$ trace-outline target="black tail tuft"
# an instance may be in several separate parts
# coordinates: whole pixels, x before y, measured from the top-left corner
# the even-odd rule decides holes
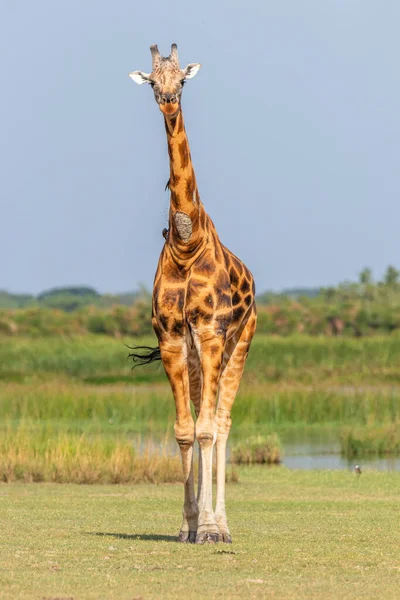
[[[154,348],[147,346],[132,346],[134,347],[126,346],[130,349],[135,351],[128,355],[128,358],[132,358],[134,364],[132,368],[152,363],[152,362],[161,361],[161,354],[160,349],[158,346]]]

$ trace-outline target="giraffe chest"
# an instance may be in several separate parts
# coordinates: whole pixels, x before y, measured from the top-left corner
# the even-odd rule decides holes
[[[172,283],[163,282],[155,286],[155,292],[153,296],[153,326],[159,339],[175,337],[180,337],[186,334],[188,328],[193,332],[209,331],[217,335],[226,333],[231,324],[233,313],[229,277],[226,272],[216,272],[216,278],[204,275],[205,264],[202,264],[202,275],[194,269],[190,274],[183,285]]]

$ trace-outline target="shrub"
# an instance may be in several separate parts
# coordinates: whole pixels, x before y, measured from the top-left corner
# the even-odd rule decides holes
[[[233,447],[231,452],[233,462],[239,464],[280,464],[282,457],[282,453],[281,444],[279,438],[275,433],[265,438],[259,436],[247,439],[247,440]]]

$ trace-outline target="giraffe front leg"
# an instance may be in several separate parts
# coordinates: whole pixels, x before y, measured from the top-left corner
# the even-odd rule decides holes
[[[226,455],[226,447],[231,425],[231,410],[239,387],[251,340],[253,336],[256,322],[255,318],[252,314],[240,334],[229,342],[225,351],[223,368],[220,381],[219,396],[216,419],[218,428],[217,439],[217,494],[215,514],[220,533],[220,540],[227,543],[233,543],[228,526],[225,504]]]
[[[213,449],[217,436],[217,425],[215,417],[215,410],[217,390],[221,367],[225,339],[220,336],[202,342],[199,346],[199,353],[202,376],[202,400],[199,414],[196,424],[196,437],[198,441],[200,454],[199,467],[201,471],[199,478],[200,489],[198,495],[199,516],[196,543],[215,543],[219,541],[219,529],[215,517],[212,504],[212,465]]]
[[[170,383],[175,400],[176,414],[176,419],[174,427],[175,436],[181,452],[184,486],[184,499],[182,524],[177,541],[182,542],[194,542],[196,537],[198,514],[198,508],[194,488],[193,459],[193,448],[195,433],[194,421],[191,414],[190,405],[189,377],[185,351],[183,345],[160,345],[162,361]]]
[[[201,430],[197,429],[198,420],[196,426],[196,436],[199,442],[199,456],[200,454],[199,467],[201,473],[199,477],[199,486],[198,501],[199,513],[196,539],[196,543],[202,544],[206,542],[215,543],[219,541],[219,529],[215,517],[212,504],[212,466],[213,448],[215,441],[216,434],[213,422],[209,421],[205,428]],[[208,433],[212,431],[213,438],[211,440]]]

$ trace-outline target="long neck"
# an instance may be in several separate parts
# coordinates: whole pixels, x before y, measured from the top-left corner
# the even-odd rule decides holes
[[[169,188],[171,193],[170,198],[170,233],[171,241],[174,245],[183,246],[187,250],[198,245],[204,235],[204,210],[201,203],[191,158],[188,140],[184,125],[182,109],[173,117],[164,116],[170,163],[170,173]]]

